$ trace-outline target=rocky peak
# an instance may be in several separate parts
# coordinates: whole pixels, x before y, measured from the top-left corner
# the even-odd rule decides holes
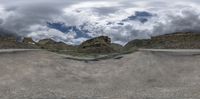
[[[35,43],[32,38],[24,38],[22,41],[23,43],[28,44],[35,44]]]
[[[40,45],[51,44],[55,44],[56,42],[54,40],[50,39],[44,39],[42,40],[41,40],[37,43]]]
[[[100,47],[104,45],[110,45],[111,43],[111,39],[109,37],[105,36],[101,36],[99,37],[95,37],[97,38],[90,39],[84,42],[80,45],[81,48],[94,47]]]
[[[89,53],[109,53],[114,52],[116,51],[112,48],[111,43],[111,39],[109,37],[105,36],[102,36],[98,37],[88,40],[84,42],[79,46],[79,50],[80,52]]]

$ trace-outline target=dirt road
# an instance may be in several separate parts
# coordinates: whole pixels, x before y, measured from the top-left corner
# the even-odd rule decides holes
[[[49,52],[40,50],[30,50],[28,51],[0,52],[0,99],[200,99],[200,52],[191,50],[181,51],[165,51],[143,50],[122,57],[124,58],[116,59],[112,59],[97,61],[78,61],[66,59],[64,56]]]

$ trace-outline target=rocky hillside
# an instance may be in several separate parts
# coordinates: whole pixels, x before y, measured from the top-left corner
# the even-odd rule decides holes
[[[43,39],[45,40],[41,40],[37,43],[37,47],[38,46],[42,49],[46,49],[52,51],[67,50],[74,50],[75,48],[75,46],[64,44],[66,43],[61,42],[57,42],[51,39]]]
[[[109,37],[105,36],[101,36],[99,37],[98,37],[88,40],[84,42],[80,45],[79,44],[78,51],[78,52],[87,53],[110,53],[119,52],[121,50],[122,46],[116,44],[112,44],[111,41],[111,39]]]
[[[23,41],[19,41],[18,38],[14,37],[0,37],[0,48],[3,49],[8,49],[12,48],[15,49],[13,48],[22,49],[34,49],[39,47],[35,44],[35,42],[30,38],[24,38],[24,40]]]
[[[45,39],[38,41],[40,42],[35,42],[30,38],[24,38],[23,40],[19,40],[15,37],[0,37],[1,42],[0,43],[0,48],[3,49],[30,49],[37,48],[45,49],[50,51],[63,52],[88,53],[111,53],[120,52],[122,49],[124,47],[118,44],[111,43],[111,39],[110,38],[105,36],[100,36],[102,37],[98,37],[88,40],[77,46],[69,45],[62,42],[57,42],[51,39]]]
[[[45,39],[38,42],[34,42],[31,38],[25,38],[22,40],[18,40],[17,38],[13,37],[1,37],[0,35],[0,48],[3,49],[29,49],[33,49],[37,48],[46,49],[52,51],[68,53],[72,52],[73,53],[105,53],[103,54],[110,53],[116,53],[124,51],[128,51],[132,49],[139,48],[144,48],[163,49],[200,49],[200,33],[184,33],[178,32],[180,33],[176,33],[163,35],[152,37],[151,39],[135,40],[131,41],[124,46],[117,44],[111,43],[111,39],[110,38],[106,36],[102,36],[90,39],[77,46],[69,45],[66,44],[62,42],[57,42],[53,40],[49,39]]]
[[[169,34],[153,37],[150,39],[139,40],[135,40],[131,41],[125,45],[124,49],[128,50],[132,48],[146,48],[163,49],[200,49],[200,33],[184,33],[181,32],[177,33]]]

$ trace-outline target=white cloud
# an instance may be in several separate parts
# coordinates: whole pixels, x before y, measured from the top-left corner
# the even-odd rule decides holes
[[[30,30],[35,32],[32,32],[27,35],[28,37],[32,37],[35,41],[38,41],[42,39],[46,39],[50,38],[58,42],[63,42],[69,44],[78,44],[86,40],[87,38],[80,37],[80,38],[75,39],[76,35],[77,34],[72,31],[66,34],[55,29],[52,29],[46,26],[36,25],[34,25],[30,27]]]
[[[113,38],[113,42],[124,44],[129,41],[135,39],[148,38],[152,35],[157,35],[174,32],[181,31],[200,31],[200,18],[199,20],[200,12],[200,2],[197,0],[182,0],[181,2],[178,0],[169,0],[165,1],[157,0],[103,0],[67,0],[63,1],[47,0],[36,0],[32,1],[22,0],[18,1],[8,0],[0,0],[0,29],[7,30],[16,34],[32,37],[37,40],[47,38],[52,38],[58,41],[62,41],[71,44],[77,44],[87,39],[88,38],[82,37],[77,38],[78,34],[73,31],[68,33],[64,33],[58,30],[47,27],[46,22],[61,22],[68,26],[79,26],[85,24],[84,29],[88,30],[87,35],[93,37],[101,35],[105,35],[109,36]],[[123,22],[123,25],[119,25],[120,22],[130,16],[135,14],[136,11],[145,11],[154,14],[154,16],[148,19],[148,21],[144,23],[137,21],[131,21]],[[106,25],[111,22],[113,24]]]
[[[76,4],[74,4],[69,7],[71,9],[77,9],[92,8],[97,8],[106,7],[110,7],[117,6],[117,7],[122,5],[118,4],[120,3],[118,2],[111,1],[113,2],[109,1],[85,1],[87,2],[83,2]]]

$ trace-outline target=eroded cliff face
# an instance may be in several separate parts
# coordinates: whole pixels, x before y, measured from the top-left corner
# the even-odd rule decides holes
[[[79,52],[92,53],[109,53],[116,52],[116,50],[110,45],[112,45],[111,43],[111,39],[109,37],[105,36],[99,36],[101,37],[97,37],[86,41],[81,44],[78,49]]]

